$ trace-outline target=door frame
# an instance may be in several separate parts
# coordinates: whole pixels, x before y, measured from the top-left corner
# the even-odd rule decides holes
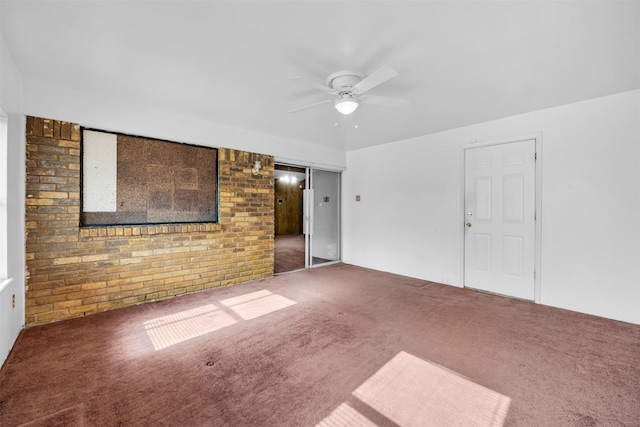
[[[462,287],[465,287],[465,235],[464,224],[466,219],[465,214],[465,184],[466,173],[465,162],[466,150],[519,142],[530,140],[534,140],[536,157],[535,164],[535,185],[534,189],[535,201],[534,240],[534,303],[541,303],[541,269],[542,209],[542,133],[536,133],[496,140],[480,141],[476,141],[461,146],[460,154],[461,158],[460,165],[461,186],[460,193],[460,208],[459,221],[460,239],[461,269]]]
[[[311,175],[312,170],[317,170],[329,172],[335,172],[340,174],[340,195],[339,199],[340,207],[338,216],[340,235],[340,259],[338,260],[316,265],[311,262],[312,255],[311,253],[312,235],[306,234],[307,227],[313,227],[313,223],[308,223],[305,218],[307,211],[305,196],[303,194],[303,212],[301,213],[303,218],[303,234],[305,237],[305,270],[313,268],[322,267],[335,264],[342,262],[343,250],[342,209],[343,205],[342,178],[342,174],[345,168],[312,162],[308,162],[287,158],[274,156],[274,165],[289,166],[299,168],[305,168],[306,181],[305,192],[312,189],[311,194],[313,194],[313,185]],[[313,209],[313,199],[311,202],[311,209]],[[275,225],[274,227],[274,240],[275,238]]]

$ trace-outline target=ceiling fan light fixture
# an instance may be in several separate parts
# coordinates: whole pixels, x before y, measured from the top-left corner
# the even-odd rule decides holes
[[[348,115],[354,112],[358,108],[359,104],[358,100],[350,94],[342,94],[335,102],[335,107],[337,111],[344,115]]]

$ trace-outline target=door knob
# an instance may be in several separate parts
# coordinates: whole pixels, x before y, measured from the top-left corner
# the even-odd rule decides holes
[[[473,225],[472,224],[468,222],[464,225],[467,225],[465,226],[469,228]]]

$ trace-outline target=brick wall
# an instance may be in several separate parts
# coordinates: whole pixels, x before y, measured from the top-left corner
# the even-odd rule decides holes
[[[80,227],[80,126],[76,124],[27,116],[26,203],[26,249],[27,277],[26,324],[33,325],[71,318],[221,286],[240,283],[273,275],[274,194],[273,157],[221,148],[218,153],[219,223],[136,226]],[[262,168],[257,177],[250,173],[255,160],[261,160]]]

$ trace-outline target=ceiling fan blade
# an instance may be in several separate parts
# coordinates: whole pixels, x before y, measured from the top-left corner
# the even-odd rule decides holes
[[[327,93],[331,93],[332,89],[327,86],[312,81],[300,76],[293,76],[295,77],[291,77],[291,80],[298,82],[307,86],[314,89]]]
[[[385,96],[373,95],[365,95],[361,98],[364,103],[374,104],[393,107],[400,108],[404,108],[410,106],[412,102],[410,99],[389,97]]]
[[[287,111],[290,113],[294,113],[297,112],[310,108],[323,104],[334,101],[333,99],[328,99],[330,100],[326,100],[318,102],[301,107],[291,110]]]
[[[389,80],[398,75],[398,73],[392,68],[388,66],[384,66],[379,69],[356,84],[352,89],[354,94],[362,94],[367,91]]]

